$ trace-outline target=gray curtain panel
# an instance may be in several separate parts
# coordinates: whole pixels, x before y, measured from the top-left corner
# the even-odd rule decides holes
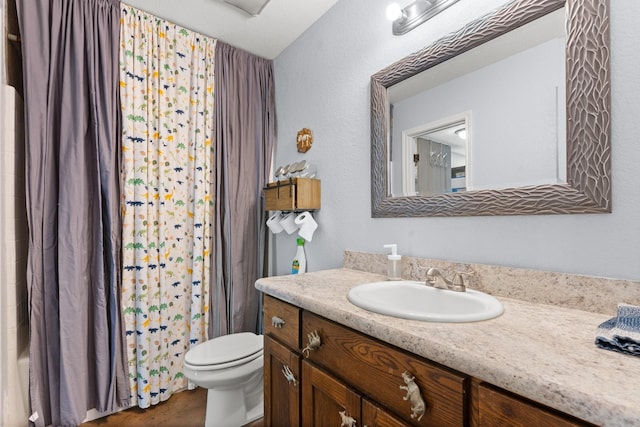
[[[129,393],[119,305],[120,244],[119,177],[120,128],[119,123],[118,68],[120,5],[118,0],[25,0],[17,2],[23,49],[26,134],[26,199],[30,241],[27,278],[30,304],[30,396],[32,412],[39,414],[35,425],[75,426],[81,423],[90,408],[109,412],[117,405],[128,405]]]
[[[265,244],[265,216],[261,194],[268,175],[276,134],[275,93],[273,74],[273,62],[256,56],[218,41],[216,46],[215,65],[216,151],[216,176],[214,232],[215,246],[213,253],[209,336],[214,337],[243,331],[260,332],[260,296],[254,286],[256,280],[262,275]]]

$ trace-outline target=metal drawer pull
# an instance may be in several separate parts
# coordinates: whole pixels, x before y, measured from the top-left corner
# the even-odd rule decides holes
[[[356,420],[350,416],[346,415],[346,411],[344,409],[343,411],[339,411],[340,416],[342,421],[340,427],[356,427]]]
[[[282,371],[281,371],[289,383],[293,384],[294,387],[297,386],[297,381],[294,375],[290,369],[288,365],[284,365]]]
[[[321,345],[321,340],[319,335],[317,331],[311,332],[313,333],[308,334],[308,343],[306,347],[302,349],[302,352],[305,358],[308,358],[310,354],[310,351],[318,349]]]
[[[420,421],[425,412],[425,403],[420,393],[420,389],[414,381],[415,377],[412,376],[406,371],[401,374],[406,385],[401,385],[399,388],[407,392],[405,396],[403,396],[403,400],[409,400],[411,403],[411,412],[412,410],[411,418]]]
[[[273,316],[272,319],[272,326],[276,328],[282,328],[285,324],[285,320],[282,319],[276,316]]]

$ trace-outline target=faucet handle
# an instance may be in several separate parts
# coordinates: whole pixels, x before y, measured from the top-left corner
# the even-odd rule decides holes
[[[442,275],[439,269],[438,269],[434,267],[421,267],[422,269],[426,269],[427,271],[426,275]]]
[[[428,267],[430,268],[424,268],[422,269],[427,269],[426,276],[426,282],[430,282],[433,283],[438,277],[443,278],[442,274],[439,269],[432,267]]]
[[[465,291],[466,289],[466,285],[465,281],[464,276],[469,276],[473,275],[473,273],[458,271],[456,271],[453,277],[452,283],[455,289],[456,290]]]

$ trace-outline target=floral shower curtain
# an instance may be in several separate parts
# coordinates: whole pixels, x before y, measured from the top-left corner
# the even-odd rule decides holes
[[[206,339],[207,334],[213,209],[212,186],[214,167],[214,70],[215,40],[190,31],[129,6],[122,5],[120,80],[123,126],[122,169],[123,261],[123,307],[125,322],[132,403],[144,408],[169,398],[170,394],[187,386],[182,370],[184,356],[190,347]]]

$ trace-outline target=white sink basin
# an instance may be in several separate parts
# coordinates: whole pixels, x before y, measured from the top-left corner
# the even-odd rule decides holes
[[[503,313],[503,306],[495,297],[481,292],[468,289],[464,292],[459,292],[431,287],[422,282],[410,281],[383,281],[359,285],[351,289],[348,294],[348,300],[353,304],[361,308],[377,313],[401,318],[434,322],[473,322],[495,318]]]

